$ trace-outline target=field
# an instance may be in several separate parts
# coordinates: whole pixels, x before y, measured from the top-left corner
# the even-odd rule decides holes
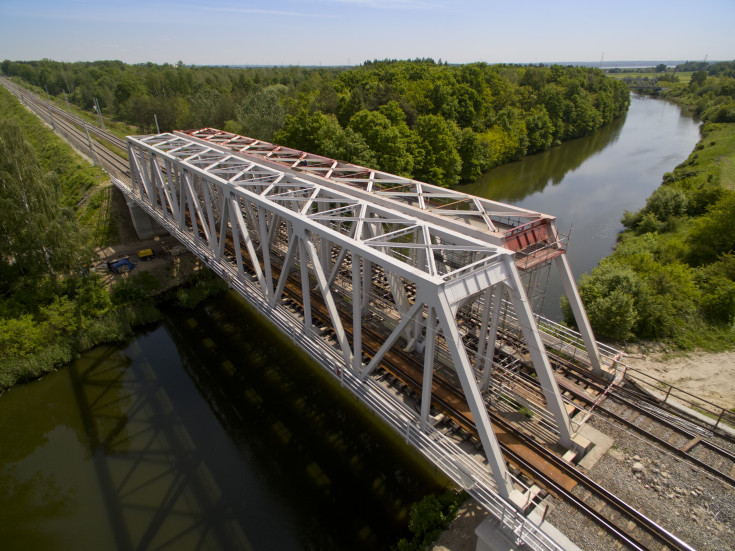
[[[631,70],[629,71],[611,73],[613,72],[605,71],[609,76],[617,79],[630,78],[638,78],[659,79],[665,75],[671,75],[671,70],[664,73],[658,73],[651,70]],[[690,80],[693,72],[689,71],[676,72],[675,75],[679,82],[687,84]]]

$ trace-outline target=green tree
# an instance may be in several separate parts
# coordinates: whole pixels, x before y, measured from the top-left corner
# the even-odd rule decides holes
[[[722,254],[730,253],[735,250],[735,234],[732,230],[732,221],[735,210],[735,192],[729,190],[713,205],[705,215],[698,218],[693,221],[687,240],[690,247],[690,260],[696,265],[713,262],[717,260]]]
[[[85,251],[82,235],[77,227],[73,212],[60,205],[58,179],[54,173],[44,174],[39,165],[35,152],[17,123],[12,120],[1,120],[0,125],[0,231],[3,237],[0,241],[0,285],[7,290],[16,277],[40,278],[65,273],[75,267],[83,260]]]
[[[553,125],[548,114],[543,106],[536,106],[525,116],[525,126],[528,138],[528,154],[531,154],[547,150],[551,145],[553,141]]]
[[[633,329],[638,321],[638,314],[636,308],[636,297],[640,294],[641,284],[639,277],[632,269],[608,260],[603,260],[592,272],[581,277],[578,286],[581,297],[585,306],[590,323],[598,335],[620,340],[624,340],[633,336]],[[567,300],[562,303],[566,323],[574,324],[574,318]]]
[[[386,116],[379,112],[363,110],[353,115],[348,127],[361,135],[365,142],[376,155],[378,168],[387,172],[400,175],[410,175],[413,167],[412,157],[408,154],[399,130],[392,126],[391,122]]]
[[[704,83],[707,78],[707,72],[703,70],[700,70],[693,73],[690,79],[690,87],[701,87]]]
[[[241,133],[247,136],[271,142],[276,131],[282,126],[285,116],[285,110],[280,100],[286,92],[286,87],[280,84],[259,90],[251,94],[240,104],[236,110],[237,119],[240,125]]]
[[[462,181],[467,182],[473,182],[478,179],[487,168],[488,164],[487,148],[483,144],[479,136],[469,128],[464,128],[460,132],[457,138],[457,148],[461,161],[461,171],[460,176]]]
[[[415,160],[415,178],[446,187],[457,184],[461,170],[461,160],[456,148],[456,143],[453,132],[445,119],[439,115],[419,116],[415,130],[418,138],[419,158]]]
[[[365,105],[363,95],[360,89],[356,87],[351,90],[348,97],[341,96],[338,101],[338,119],[342,127],[346,127],[354,114],[364,109]]]
[[[329,123],[328,117],[321,113],[311,113],[306,107],[302,107],[294,114],[286,115],[281,129],[274,134],[274,142],[308,152],[319,153],[320,149],[320,133]]]
[[[524,114],[521,109],[514,107],[506,107],[497,114],[493,123],[493,130],[499,130],[504,132],[505,141],[502,162],[506,162],[521,159],[527,154],[529,145],[528,131],[526,127]]]
[[[283,126],[274,136],[275,142],[297,149],[355,163],[363,166],[374,167],[378,164],[375,155],[366,143],[362,136],[350,128],[342,129],[335,117],[325,115],[321,113],[310,113],[307,108],[303,107],[294,115],[286,115]]]

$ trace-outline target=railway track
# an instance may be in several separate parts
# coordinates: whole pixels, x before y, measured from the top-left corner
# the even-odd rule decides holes
[[[611,385],[609,381],[596,376],[549,350],[549,357],[564,398],[577,406],[579,410],[594,413],[613,421],[634,432],[644,439],[673,455],[684,460],[735,488],[735,437],[726,438],[726,433],[714,434],[709,425],[696,417],[690,416],[644,392],[624,380],[618,385]],[[515,346],[522,347],[523,343],[513,336],[507,334],[502,338],[512,341]],[[526,373],[520,373],[526,384],[538,384]]]
[[[127,150],[126,141],[102,129],[88,123],[53,104],[20,87],[8,79],[3,77],[0,82],[40,118],[65,137],[71,144],[92,157],[96,164],[99,164],[109,172],[119,176],[130,177],[128,162],[113,150],[109,150],[109,145],[123,153]]]
[[[671,550],[692,551],[693,548],[625,502],[557,455],[535,441],[533,437],[523,433],[497,413],[489,410],[489,415],[505,457],[508,462],[545,490],[577,507],[631,549],[640,551],[651,550]],[[477,439],[474,421],[462,396],[454,384],[437,373],[434,378],[432,393],[434,406]],[[395,346],[385,357],[381,367],[401,382],[411,393],[421,393],[423,367],[417,358]],[[376,353],[382,344],[381,335],[368,327],[363,327],[363,346],[369,358]],[[323,326],[328,327],[331,322],[326,308],[317,293],[312,292],[311,299],[312,314]],[[303,310],[300,284],[295,279],[286,283],[285,290],[289,300]],[[350,308],[339,305],[345,330],[351,339],[352,325]],[[524,448],[530,452],[519,453],[519,448]]]
[[[733,447],[733,441],[716,435],[705,425],[685,416],[680,412],[661,407],[661,404],[649,396],[625,385],[610,390],[602,401],[597,404],[589,401],[588,397],[581,393],[574,396],[575,400],[586,403],[588,408],[594,407],[597,413],[606,418],[614,421],[677,457],[682,459],[716,477],[735,488],[735,453],[725,446]],[[587,385],[598,384],[585,381]]]

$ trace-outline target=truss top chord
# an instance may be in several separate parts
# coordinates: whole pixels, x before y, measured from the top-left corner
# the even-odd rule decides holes
[[[350,249],[365,257],[390,264],[397,273],[422,281],[431,286],[445,286],[456,301],[509,278],[507,259],[512,259],[514,253],[504,247],[463,234],[435,222],[418,219],[408,213],[392,209],[370,200],[324,184],[323,180],[285,167],[273,168],[256,159],[176,134],[165,133],[151,136],[134,136],[127,138],[131,148],[141,150],[130,156],[140,161],[147,152],[151,164],[158,160],[177,164],[186,172],[205,181],[213,181],[232,197],[266,206],[287,220],[301,222],[302,227]]]
[[[196,130],[188,130],[175,134],[202,140],[209,144],[236,152],[261,158],[265,162],[270,162],[322,178],[349,188],[366,192],[376,197],[387,198],[395,204],[438,217],[446,224],[450,221],[455,229],[515,251],[541,243],[552,244],[547,254],[563,254],[564,250],[557,245],[555,217],[399,176],[306,152],[211,128]]]

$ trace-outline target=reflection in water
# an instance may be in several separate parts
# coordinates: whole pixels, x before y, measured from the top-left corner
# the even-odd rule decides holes
[[[212,303],[184,323],[173,317],[167,319],[167,327],[182,352],[187,370],[240,450],[247,454],[256,484],[267,486],[268,492],[288,496],[287,509],[301,546],[307,549],[370,549],[387,547],[405,534],[410,504],[439,487],[427,463],[421,461],[388,429],[365,412],[353,396],[343,391],[335,380],[320,368],[312,365],[283,337],[274,335],[236,295],[231,294]],[[256,503],[249,515],[262,514]]]
[[[575,278],[589,271],[613,249],[618,234],[623,228],[620,220],[625,210],[635,211],[644,206],[646,198],[660,185],[663,175],[688,157],[699,139],[698,123],[674,104],[646,96],[633,96],[627,116],[587,138],[577,139],[519,162],[497,168],[485,174],[475,183],[459,187],[460,191],[512,204],[556,217],[558,230],[563,234],[571,233],[567,256]],[[553,269],[541,311],[550,319],[561,320],[559,304],[563,289]]]
[[[463,192],[503,202],[515,204],[531,194],[542,192],[548,184],[557,185],[562,182],[567,173],[576,169],[595,154],[603,150],[616,142],[625,123],[627,114],[604,127],[591,136],[570,141],[550,150],[529,157],[523,160],[498,167],[483,175],[477,182],[458,188]]]
[[[0,440],[14,445],[0,447],[0,540],[2,549],[176,549],[385,549],[406,534],[409,504],[440,487],[430,466],[404,447],[400,439],[368,415],[332,381],[262,323],[232,294],[191,313],[172,312],[160,327],[136,338],[127,348],[101,347],[87,354],[69,368],[8,392],[0,399]]]
[[[0,540],[4,549],[19,549],[23,548],[38,549],[54,549],[54,535],[35,529],[38,523],[65,517],[73,502],[73,490],[61,487],[53,475],[36,471],[27,478],[19,475],[17,466],[10,464],[0,470]]]

